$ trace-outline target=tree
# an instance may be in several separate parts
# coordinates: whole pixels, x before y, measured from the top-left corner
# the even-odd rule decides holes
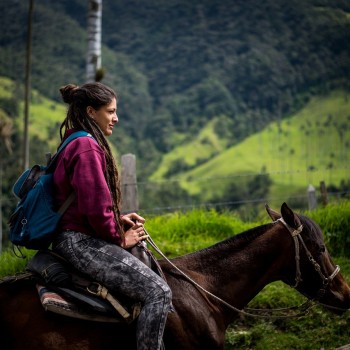
[[[28,24],[27,43],[26,58],[25,93],[24,118],[24,134],[23,157],[23,170],[27,169],[29,165],[29,106],[30,102],[31,82],[31,71],[32,39],[32,20],[33,14],[34,0],[30,0],[29,4],[28,17]]]
[[[87,54],[86,71],[86,75],[87,81],[98,81],[102,79],[103,75],[103,71],[101,67],[101,33],[102,11],[102,0],[89,0],[88,17],[88,47]]]

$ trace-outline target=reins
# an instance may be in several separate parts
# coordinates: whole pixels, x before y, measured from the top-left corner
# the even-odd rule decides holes
[[[345,311],[342,309],[324,304],[319,301],[325,293],[327,288],[334,278],[339,273],[340,269],[339,265],[336,265],[336,267],[332,274],[328,277],[323,274],[320,266],[313,257],[300,234],[303,229],[303,225],[301,225],[296,229],[293,228],[286,223],[281,216],[275,223],[280,222],[287,228],[293,239],[295,247],[295,256],[296,270],[295,285],[291,288],[296,288],[302,280],[300,266],[300,247],[299,240],[302,245],[306,253],[309,260],[312,264],[315,270],[319,275],[323,283],[323,288],[320,289],[316,298],[307,300],[306,302],[298,306],[274,309],[262,309],[244,308],[250,312],[235,307],[225,301],[207,290],[201,286],[169,260],[163,253],[155,243],[145,228],[144,230],[149,237],[147,239],[148,242],[159,255],[163,258],[184,277],[197,288],[201,291],[215,299],[229,308],[241,314],[252,317],[271,318],[271,317],[280,319],[285,318],[301,317],[307,314],[311,307],[315,306],[315,301],[321,305],[334,309]],[[276,312],[295,310],[300,308],[302,312],[292,315],[271,315],[271,313]],[[269,315],[262,315],[261,312],[269,313]]]
[[[295,255],[296,271],[295,284],[290,286],[293,288],[296,288],[302,280],[301,276],[300,263],[300,247],[299,240],[302,245],[310,262],[311,262],[315,270],[319,275],[322,280],[323,284],[323,288],[320,288],[316,297],[316,298],[307,300],[305,303],[295,308],[302,308],[310,306],[310,308],[314,301],[323,306],[336,310],[344,311],[348,309],[339,308],[322,303],[319,301],[325,293],[327,288],[331,282],[340,271],[339,265],[336,265],[336,267],[332,274],[328,278],[323,274],[320,266],[313,257],[306,245],[301,235],[300,235],[303,229],[303,225],[301,225],[296,229],[293,228],[286,223],[282,217],[277,220],[273,223],[281,222],[287,229],[291,235],[293,239],[295,247]],[[291,308],[265,310],[259,309],[251,309],[247,308],[247,310],[259,312],[268,312],[288,310],[293,309],[293,307],[289,307]]]
[[[144,227],[145,232],[148,236],[147,241],[158,254],[163,258],[184,277],[197,288],[201,291],[210,296],[234,311],[247,316],[253,317],[268,318],[272,317],[278,319],[287,318],[300,317],[306,315],[309,310],[313,305],[313,303],[311,300],[307,300],[306,302],[301,305],[293,307],[277,309],[268,309],[270,310],[262,309],[246,309],[250,311],[250,312],[237,308],[222,299],[204,288],[196,282],[168,259],[155,243]],[[292,315],[283,316],[281,315],[264,315],[252,312],[268,312],[285,311],[292,310],[295,309],[302,309],[302,312]]]
[[[320,289],[316,300],[319,300],[325,293],[326,289],[338,273],[339,273],[340,269],[339,265],[336,265],[336,267],[332,274],[328,278],[322,273],[320,265],[316,261],[306,246],[305,242],[300,234],[303,229],[303,225],[301,225],[296,229],[294,229],[287,224],[282,217],[275,222],[281,222],[287,229],[290,233],[293,239],[295,245],[295,249],[296,271],[295,284],[292,288],[296,288],[301,281],[302,281],[300,267],[300,249],[299,240],[302,245],[310,262],[311,262],[315,270],[319,275],[322,280],[323,284],[323,288]]]

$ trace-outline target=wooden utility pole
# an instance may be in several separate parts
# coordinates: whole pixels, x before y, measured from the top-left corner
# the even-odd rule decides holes
[[[31,67],[32,45],[32,16],[33,12],[34,0],[29,0],[28,21],[27,43],[26,54],[26,59],[25,82],[25,92],[24,115],[24,132],[23,155],[23,169],[26,170],[29,166],[29,109],[31,90]]]
[[[88,45],[87,51],[86,70],[86,80],[89,82],[98,80],[96,74],[101,68],[101,44],[102,22],[102,0],[89,0],[88,17],[87,33]]]

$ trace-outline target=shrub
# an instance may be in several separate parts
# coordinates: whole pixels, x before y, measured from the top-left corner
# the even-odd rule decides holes
[[[350,201],[340,201],[342,202],[330,204],[323,208],[312,211],[305,212],[306,215],[314,220],[320,226],[324,233],[326,244],[332,256],[350,256]]]

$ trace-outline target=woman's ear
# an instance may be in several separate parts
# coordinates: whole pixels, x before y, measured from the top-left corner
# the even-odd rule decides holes
[[[86,111],[88,116],[92,118],[94,118],[95,109],[91,106],[87,106]]]

